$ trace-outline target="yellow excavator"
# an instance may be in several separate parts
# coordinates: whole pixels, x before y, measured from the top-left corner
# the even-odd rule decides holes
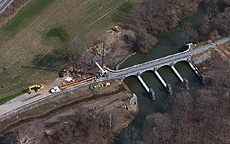
[[[41,83],[40,85],[35,85],[29,86],[29,88],[27,89],[29,89],[28,93],[30,94],[32,90],[36,90],[34,91],[37,92],[42,89],[44,89],[44,87]]]
[[[119,26],[115,26],[114,31],[118,33],[119,32],[120,32]]]
[[[59,77],[61,77],[65,76],[69,73],[69,69],[68,68],[66,69],[61,69],[63,70],[59,72]]]

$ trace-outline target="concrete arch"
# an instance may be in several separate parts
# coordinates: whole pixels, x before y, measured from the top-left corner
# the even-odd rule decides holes
[[[154,73],[154,69],[152,70],[147,70],[141,73],[141,75],[145,73],[150,72]]]
[[[196,66],[197,65],[194,65],[191,61],[187,61],[183,60],[184,61],[180,61],[175,64],[183,63],[187,65],[198,77],[199,78],[201,79],[202,77],[202,75]]]
[[[140,75],[134,76],[136,75],[131,75],[125,78],[135,77],[139,82],[137,83],[140,83],[146,91],[151,99],[154,100],[155,100],[155,93],[153,89],[149,88],[145,82]]]
[[[188,61],[186,60],[183,60],[179,61],[175,63],[174,62],[174,66],[179,63],[184,63],[188,64]]]
[[[135,75],[130,75],[126,77],[123,77],[121,81],[123,81],[128,78],[136,78],[137,80],[137,76]]]
[[[191,67],[190,63],[191,65],[192,62],[184,60],[182,61],[177,62],[174,66],[175,66],[182,63],[186,65],[192,69],[193,70],[195,70]]]
[[[171,69],[171,66],[169,65],[166,65],[162,66],[156,70],[159,70],[163,68],[167,68]]]

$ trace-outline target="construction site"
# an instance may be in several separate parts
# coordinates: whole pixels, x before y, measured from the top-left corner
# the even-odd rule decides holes
[[[123,53],[124,51],[119,50],[115,47],[125,47],[125,42],[121,40],[124,35],[130,34],[130,32],[125,31],[121,33],[119,26],[116,26],[102,35],[100,40],[95,41],[92,47],[86,49],[78,40],[74,40],[74,44],[75,43],[82,49],[83,53],[79,59],[83,59],[84,63],[78,64],[74,61],[69,65],[65,63],[65,68],[61,69],[58,73],[59,77],[55,79],[55,81],[45,84],[37,84],[29,86],[27,90],[30,97],[38,96],[38,94],[44,94],[48,92],[53,93],[57,93],[69,87],[82,84],[88,82],[88,83],[93,82],[97,82],[97,79],[101,77],[106,77],[107,69],[106,71],[108,65],[115,68],[119,64],[119,60],[117,63],[117,59],[121,59],[121,61],[125,59],[127,55],[128,51],[127,53]],[[110,86],[110,82],[106,82],[108,83],[103,83],[99,85],[94,85],[90,86],[90,90],[91,89],[103,86],[106,87]],[[86,59],[91,59],[88,61],[84,61]],[[115,51],[120,51],[120,53],[114,52]]]
[[[230,5],[228,1],[193,1],[189,0],[177,1],[172,1],[108,0],[89,0],[85,1],[67,0],[20,0],[19,2],[7,0],[2,0],[0,3],[2,11],[0,27],[0,143],[6,144],[10,143],[42,143],[46,144],[71,143],[77,142],[95,144],[113,143],[117,144],[128,143],[171,143],[175,141],[179,143],[201,143],[230,142],[224,134],[228,128],[228,121],[229,115],[224,115],[228,109],[229,93],[229,65],[230,55],[229,44],[230,38],[222,19],[229,11]],[[213,139],[207,140],[208,136],[203,133],[210,129]],[[217,138],[213,129],[218,129],[221,134]],[[210,11],[211,5],[216,5],[216,11]],[[213,19],[206,18],[213,13]],[[202,134],[205,139],[199,138]],[[217,115],[218,119],[212,116]],[[222,118],[221,122],[218,118]]]
[[[1,53],[0,62],[1,67],[0,74],[1,72],[0,91],[0,103],[5,103],[6,101],[28,92],[28,87],[30,86],[43,84],[45,89],[48,87],[45,85],[55,80],[62,69],[73,67],[70,61],[72,58],[69,54],[65,47],[75,43],[70,40],[78,39],[90,52],[90,48],[94,46],[93,42],[102,39],[102,35],[108,30],[115,27],[112,17],[116,17],[124,13],[120,8],[129,7],[136,1],[130,2],[121,1],[119,2],[113,0],[109,1],[102,0],[96,1],[87,1],[86,3],[70,1],[66,2],[59,0],[54,2],[52,0],[48,1],[36,2],[34,1],[30,2],[26,7],[9,22],[5,25],[1,27],[0,41]],[[77,57],[82,56],[81,60],[76,63],[81,66],[75,66],[76,68],[83,69],[85,74],[88,70],[97,69],[97,67],[92,68],[88,67],[91,63],[91,60],[80,47],[75,46],[72,51],[72,55],[71,56],[76,55]],[[68,13],[65,9],[66,3],[71,9],[72,13]],[[87,68],[83,68],[85,61],[88,61]],[[40,8],[32,13],[31,10],[35,7]],[[23,20],[26,25],[18,27]],[[62,16],[66,18],[55,20]],[[66,21],[72,21],[67,24]],[[100,65],[103,65],[99,59]],[[53,86],[62,84],[58,83]],[[61,25],[54,25],[57,23]],[[76,5],[73,7],[70,5]]]
[[[82,59],[83,63],[79,64],[76,64],[76,61],[72,61],[64,65],[63,68],[58,71],[56,75],[58,76],[54,81],[47,83],[36,83],[30,86],[26,89],[22,91],[26,92],[20,95],[1,106],[1,121],[2,121],[20,113],[27,111],[34,108],[38,105],[42,105],[49,102],[53,99],[61,98],[67,94],[71,94],[72,91],[86,90],[89,89],[93,91],[102,87],[109,89],[115,89],[110,85],[113,83],[117,83],[116,81],[108,79],[107,75],[108,71],[107,65],[115,67],[119,66],[119,63],[126,59],[127,53],[121,54],[113,51],[122,51],[118,50],[117,46],[120,48],[126,46],[126,42],[121,39],[126,35],[131,33],[126,31],[120,30],[120,26],[114,26],[114,27],[106,31],[101,37],[103,40],[98,40],[89,48],[85,48],[76,38],[74,41],[75,46],[82,50],[82,54],[78,61]],[[129,89],[125,84],[120,82],[119,85],[124,86],[126,93],[124,94],[122,99],[125,99],[125,102],[123,103],[124,109],[134,113],[138,111],[137,101],[136,96],[132,95]],[[98,106],[92,108],[91,110],[98,109]],[[107,59],[111,59],[112,56],[112,61],[107,61]],[[117,59],[121,59],[117,63]],[[128,50],[124,50],[124,51],[129,52]],[[6,68],[5,71],[9,71]]]

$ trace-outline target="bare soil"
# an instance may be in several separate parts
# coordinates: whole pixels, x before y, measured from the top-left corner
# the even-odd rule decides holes
[[[102,64],[112,69],[116,69],[116,66],[122,62],[130,55],[136,52],[130,48],[133,48],[131,47],[130,46],[125,39],[126,36],[132,37],[134,40],[135,42],[136,37],[134,31],[120,28],[120,32],[116,32],[113,30],[109,30],[104,33],[94,44],[91,48],[90,50],[94,55],[95,58]]]
[[[5,134],[16,130],[16,131],[22,128],[29,123],[32,123],[37,121],[41,121],[44,128],[42,131],[47,133],[52,132],[52,133],[59,129],[62,126],[68,123],[68,116],[74,115],[80,111],[88,113],[90,115],[95,116],[103,114],[112,114],[107,116],[112,116],[114,122],[113,125],[112,132],[115,136],[117,134],[133,120],[135,116],[135,113],[128,112],[125,108],[126,102],[122,101],[122,98],[127,97],[127,93],[121,85],[115,83],[110,86],[106,88],[102,87],[97,89],[81,91],[75,93],[70,95],[67,95],[62,98],[53,101],[48,104],[43,105],[21,114],[1,123],[0,128],[2,130],[8,127],[7,131],[5,131]],[[79,103],[73,104],[70,102],[79,101],[90,97],[93,99],[87,101],[83,101]],[[63,109],[58,110],[59,106],[61,107],[66,105],[72,105]],[[46,114],[55,109],[57,110],[49,115]],[[53,125],[51,126],[45,128],[45,125],[51,124]],[[1,138],[5,138],[7,136],[3,135]],[[99,97],[94,99],[92,97]],[[47,116],[43,117],[45,115]]]

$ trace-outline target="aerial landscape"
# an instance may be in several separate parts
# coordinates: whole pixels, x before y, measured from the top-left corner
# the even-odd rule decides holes
[[[230,144],[230,0],[224,0],[0,0],[0,144],[163,144],[167,143],[174,144]]]

